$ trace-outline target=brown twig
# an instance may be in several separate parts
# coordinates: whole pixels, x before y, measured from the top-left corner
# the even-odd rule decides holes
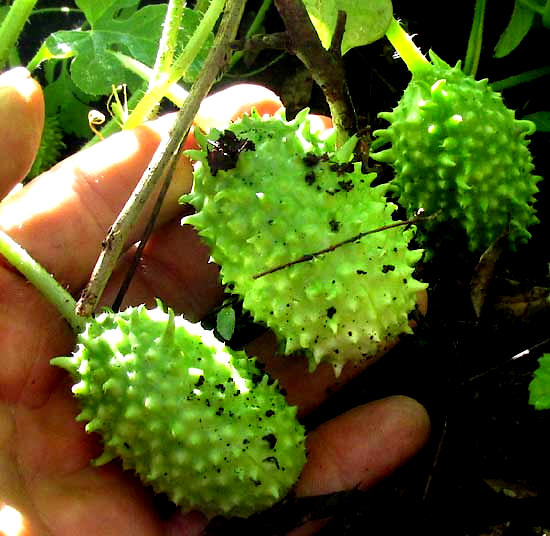
[[[323,46],[301,0],[275,0],[275,4],[284,22],[290,41],[292,52],[303,62],[310,72],[313,78],[322,90],[329,106],[334,125],[339,135],[339,143],[343,142],[349,135],[357,130],[354,110],[347,88],[345,71],[340,51],[326,50]],[[338,35],[343,34],[342,25],[346,18],[340,15],[334,44],[338,39]]]
[[[322,255],[332,252],[345,245],[355,242],[368,235],[402,226],[409,226],[419,222],[429,220],[438,216],[440,212],[439,211],[429,216],[418,216],[408,220],[400,221],[373,229],[362,232],[342,241],[310,254],[306,254],[299,258],[289,262],[264,271],[253,276],[253,279],[258,279],[265,276],[304,262],[308,262]]]
[[[347,14],[344,10],[339,10],[337,15],[337,19],[335,29],[331,40],[331,44],[329,49],[329,53],[336,57],[340,56],[347,18]]]
[[[290,50],[290,40],[287,32],[275,32],[277,33],[263,34],[257,34],[247,38],[236,40],[231,44],[232,48],[237,50],[258,52],[265,49],[276,50]]]

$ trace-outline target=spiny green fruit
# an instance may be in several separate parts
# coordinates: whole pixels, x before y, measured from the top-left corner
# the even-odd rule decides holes
[[[142,306],[119,313],[105,312],[97,316],[78,337],[78,346],[73,356],[52,359],[52,363],[68,370],[76,381],[72,390],[83,406],[77,420],[87,421],[86,432],[100,432],[106,450],[94,463],[101,465],[118,456],[122,459],[124,468],[133,470],[157,492],[167,493],[171,500],[185,509],[197,509],[209,516],[221,515],[246,517],[273,504],[285,496],[298,477],[305,462],[304,429],[296,420],[296,407],[290,407],[276,385],[244,353],[229,350],[210,333],[162,308],[160,304],[150,311]]]
[[[550,354],[546,353],[539,358],[537,370],[534,372],[534,376],[529,386],[529,403],[535,406],[535,408],[540,410],[545,409],[550,409]]]
[[[45,171],[58,162],[61,152],[65,147],[63,140],[63,132],[57,115],[47,115],[45,121],[39,148],[31,169],[27,175],[26,180],[30,180]]]
[[[490,88],[486,80],[477,81],[460,70],[460,63],[452,68],[431,52],[432,63],[415,73],[397,106],[392,112],[384,112],[378,115],[391,123],[388,128],[373,132],[380,142],[391,142],[391,147],[371,155],[375,160],[391,163],[395,170],[394,182],[400,195],[399,200],[411,215],[421,207],[431,214],[441,209],[443,218],[455,220],[466,232],[471,252],[484,249],[508,228],[511,245],[525,242],[531,237],[527,228],[537,222],[532,205],[540,177],[532,174],[533,166],[526,136],[534,131],[534,123],[515,119],[514,113],[504,105],[500,95]]]
[[[408,315],[415,307],[417,291],[426,287],[412,277],[414,263],[420,258],[422,251],[407,249],[413,229],[393,228],[361,237],[334,249],[335,244],[352,238],[363,232],[391,224],[395,205],[386,202],[386,185],[370,186],[376,174],[363,174],[358,163],[350,163],[355,139],[335,153],[334,136],[325,139],[311,130],[305,109],[291,122],[282,117],[262,118],[256,113],[244,117],[222,132],[212,129],[207,136],[198,137],[203,149],[187,153],[197,162],[193,192],[181,199],[195,206],[197,212],[183,221],[195,227],[210,247],[213,260],[221,266],[221,277],[229,290],[242,296],[244,306],[258,322],[265,323],[280,337],[285,355],[302,350],[308,356],[311,370],[322,361],[332,363],[337,375],[346,360],[359,360],[375,353],[386,340],[410,331]],[[305,257],[307,261],[255,278],[258,274]],[[331,250],[321,255],[311,255],[326,248]]]

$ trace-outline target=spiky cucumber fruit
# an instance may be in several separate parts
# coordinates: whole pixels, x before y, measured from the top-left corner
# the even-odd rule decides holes
[[[242,118],[223,132],[215,130],[199,138],[203,150],[188,152],[197,162],[193,192],[181,199],[195,206],[197,212],[183,221],[195,227],[210,247],[213,260],[221,266],[221,276],[228,289],[242,296],[244,306],[258,322],[266,323],[279,337],[285,354],[305,350],[312,370],[322,361],[330,362],[338,373],[346,360],[360,360],[377,352],[385,341],[410,330],[407,316],[415,307],[417,291],[426,287],[412,277],[413,267],[423,251],[407,249],[413,229],[393,228],[368,235],[338,247],[332,247],[363,232],[391,224],[395,206],[385,200],[386,185],[370,186],[376,174],[362,174],[359,164],[350,163],[354,140],[335,153],[334,136],[325,139],[311,130],[305,109],[290,123],[282,117],[262,118],[256,113]],[[304,257],[310,260],[255,278],[258,274]],[[310,255],[329,248],[323,255]]]
[[[63,140],[63,132],[57,115],[46,115],[40,145],[31,169],[27,175],[26,180],[30,180],[48,169],[59,161],[61,152],[65,147]]]
[[[529,403],[539,410],[550,409],[550,353],[545,353],[539,358],[537,371],[535,370],[533,378],[529,386]]]
[[[297,479],[305,462],[304,429],[296,420],[296,407],[290,407],[276,385],[244,353],[230,350],[197,324],[190,323],[171,311],[165,312],[160,305],[148,311],[143,305],[120,313],[105,312],[97,316],[78,337],[78,346],[73,356],[56,358],[51,363],[69,370],[76,382],[72,389],[83,408],[77,419],[86,422],[86,431],[101,433],[105,449],[95,463],[101,465],[119,456],[124,468],[133,470],[157,492],[165,493],[185,510],[197,508],[209,516],[221,515],[246,517],[275,503],[285,495]]]
[[[398,105],[390,112],[384,112],[378,115],[391,123],[389,127],[374,132],[378,142],[390,142],[392,147],[370,154],[375,160],[391,163],[395,170],[394,182],[400,195],[399,200],[411,214],[421,207],[430,213],[442,210],[441,219],[456,221],[466,232],[470,250],[475,252],[484,249],[509,227],[510,245],[526,242],[530,237],[528,227],[538,221],[532,206],[540,177],[532,174],[533,166],[526,135],[533,133],[535,126],[531,121],[515,119],[514,112],[505,106],[500,95],[491,89],[486,80],[478,81],[462,72],[459,63],[453,68],[430,52],[432,64],[415,72]],[[430,225],[422,226],[429,231]]]

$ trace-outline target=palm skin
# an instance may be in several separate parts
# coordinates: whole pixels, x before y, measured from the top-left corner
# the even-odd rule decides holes
[[[198,512],[175,514],[166,521],[156,512],[151,494],[131,473],[123,472],[117,460],[97,469],[89,464],[102,450],[99,437],[84,432],[83,424],[74,420],[79,410],[70,390],[71,380],[65,372],[49,365],[50,358],[71,353],[75,336],[63,319],[24,278],[0,257],[0,509],[6,505],[22,514],[21,535],[186,535],[200,534],[208,521]],[[9,155],[9,166],[0,169],[0,192],[10,192],[0,206],[0,227],[20,243],[76,296],[87,280],[98,255],[102,239],[146,167],[162,135],[168,130],[171,117],[122,133],[74,155],[18,191],[10,190],[26,173],[32,161],[43,120],[43,102],[40,88],[23,69],[0,75],[0,155]],[[372,485],[413,455],[427,441],[430,423],[424,409],[412,399],[397,396],[360,406],[312,431],[308,438],[309,459],[295,490],[301,496]],[[193,321],[199,319],[223,299],[216,266],[208,263],[209,253],[190,228],[179,225],[183,209],[176,200],[190,188],[192,179],[191,163],[182,159],[162,209],[159,220],[125,300],[125,305],[144,303],[153,305],[156,296]],[[327,389],[342,385],[366,366],[347,366],[336,382],[329,367],[321,367],[311,376],[304,361],[290,361],[274,355],[275,341],[270,333],[251,344],[249,350],[262,358],[287,391],[290,402],[299,405],[302,416],[326,398]],[[262,112],[273,113],[281,104],[272,92],[256,86],[240,86],[206,101],[201,113],[217,126],[255,106]],[[105,304],[111,303],[132,252],[130,246],[103,297]],[[15,149],[12,124],[25,125],[19,131]],[[139,238],[143,223],[135,228],[129,244]],[[313,525],[298,529],[300,534],[312,533]]]

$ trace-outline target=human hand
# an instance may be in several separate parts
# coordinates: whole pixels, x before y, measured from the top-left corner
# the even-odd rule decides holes
[[[0,508],[20,511],[24,535],[199,535],[208,522],[200,513],[176,514],[166,521],[157,513],[150,491],[115,461],[97,469],[89,464],[103,450],[98,436],[85,433],[83,424],[74,421],[79,409],[70,389],[71,381],[65,372],[48,364],[52,357],[69,354],[74,347],[74,334],[52,306],[8,264],[0,258]],[[75,296],[84,286],[99,254],[103,238],[149,162],[161,136],[167,132],[171,119],[166,117],[134,130],[123,132],[69,158],[18,191],[11,191],[0,205],[0,227],[21,244]],[[295,489],[297,496],[315,495],[345,489],[370,487],[408,459],[426,442],[430,424],[424,408],[406,397],[392,397],[356,408],[320,426],[308,435],[308,462]],[[179,225],[183,209],[177,198],[191,188],[192,170],[188,160],[180,161],[153,234],[127,294],[124,305],[143,303],[153,305],[155,296],[192,320],[198,320],[223,299],[216,266],[208,263],[209,253],[189,226]],[[0,76],[0,160],[10,165],[0,169],[0,189],[8,193],[30,168],[43,120],[43,106],[40,87],[22,70]],[[268,334],[251,344],[248,351],[260,356],[287,391],[290,402],[298,405],[302,416],[322,402],[328,390],[339,387],[365,367],[348,365],[336,381],[329,366],[322,366],[309,375],[306,362],[274,356],[274,337]],[[201,114],[218,124],[256,106],[260,112],[272,113],[281,105],[275,95],[264,89],[239,87],[206,101]],[[133,252],[130,245],[104,294],[104,304],[111,304]],[[129,244],[139,239],[147,214],[131,235]],[[311,533],[311,526],[301,529],[300,534]]]

